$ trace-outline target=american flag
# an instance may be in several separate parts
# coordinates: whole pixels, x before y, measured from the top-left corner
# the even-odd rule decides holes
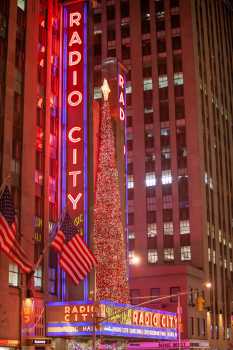
[[[66,272],[75,284],[79,284],[87,275],[97,263],[96,259],[82,238],[77,232],[77,228],[72,222],[70,216],[66,213],[61,225],[54,239],[51,244],[51,247],[55,249],[60,255],[59,260],[61,268]]]
[[[15,214],[15,210],[13,200],[10,192],[8,186],[5,186],[4,190],[0,198],[0,249],[8,256],[10,260],[14,261],[18,266],[24,273],[29,273],[32,269],[32,265],[29,261],[27,256],[24,252],[19,243],[16,237],[16,229]]]

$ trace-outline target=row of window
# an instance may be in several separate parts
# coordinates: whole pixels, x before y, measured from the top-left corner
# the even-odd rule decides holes
[[[20,271],[17,265],[10,262],[9,267],[8,282],[10,287],[19,287],[21,282],[20,279]],[[50,268],[49,271],[49,293],[51,294],[55,294],[56,292],[56,286],[57,282],[56,275],[56,268]],[[42,290],[43,286],[43,273],[41,265],[34,273],[34,287],[38,290]]]
[[[147,260],[148,264],[155,264],[159,262],[158,254],[158,250],[156,249],[148,249],[147,256]],[[181,247],[180,248],[180,257],[181,261],[190,261],[191,259],[191,246],[183,246]],[[175,257],[174,252],[174,248],[165,248],[163,251],[163,258],[164,262],[170,262],[174,261]],[[135,252],[133,250],[129,251],[129,264],[133,265],[134,263]]]
[[[141,294],[139,289],[130,289],[130,296],[132,304],[136,304],[140,302],[139,301]],[[178,287],[170,287],[170,296],[171,294],[170,301],[172,303],[177,303],[178,301],[178,297],[174,295],[180,293],[180,287],[176,286]],[[150,289],[150,294],[152,301],[154,298],[156,303],[156,299],[159,299],[160,295],[161,297],[161,292],[160,288],[156,287]],[[158,304],[159,303],[162,302],[158,300]]]
[[[130,15],[130,10],[129,1],[124,0],[120,0],[120,18],[128,18]],[[155,2],[155,8],[154,8],[156,16],[159,19],[163,18],[165,14],[164,2],[160,0]],[[150,19],[150,8],[148,0],[141,0],[141,8],[142,18],[146,19]],[[111,4],[106,6],[106,17],[108,21],[112,21],[115,20],[116,14],[115,10],[115,6]],[[172,28],[175,28],[180,25],[179,19],[179,15],[173,15],[172,14],[171,19]],[[94,12],[94,23],[96,24],[101,22],[101,17],[102,17],[100,12],[96,12],[95,14]],[[170,7],[171,9],[178,8],[179,6],[179,0],[170,0]]]
[[[179,225],[180,227],[180,233],[181,235],[185,235],[190,234],[190,225],[189,220],[182,220]],[[157,234],[157,224],[155,223],[151,223],[147,225],[147,236],[150,238],[155,237]],[[166,235],[173,235],[174,233],[174,229],[173,222],[165,222],[163,225],[163,233]],[[128,235],[128,239],[131,240],[135,239],[135,234],[131,229]]]

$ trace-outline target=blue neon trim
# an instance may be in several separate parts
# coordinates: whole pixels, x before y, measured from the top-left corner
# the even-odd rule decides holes
[[[47,302],[46,305],[49,306],[59,306],[72,305],[76,305],[85,304],[89,305],[93,304],[93,301],[91,300],[86,300],[88,301],[81,300],[83,301],[71,301],[55,302]]]
[[[83,32],[84,39],[84,43],[83,47],[84,53],[84,67],[83,71],[84,89],[84,97],[83,110],[84,116],[83,120],[84,124],[84,131],[83,129],[84,137],[84,240],[87,244],[88,240],[88,158],[87,160],[88,154],[88,144],[87,123],[88,119],[87,110],[87,3],[85,3],[84,6],[84,29],[83,27],[84,33]],[[86,277],[84,281],[84,301],[88,300],[88,277]]]
[[[124,308],[124,307],[129,309],[143,311],[147,311],[151,312],[156,313],[167,315],[176,316],[176,314],[175,312],[163,311],[161,310],[148,308],[142,307],[135,305],[125,304],[114,302],[107,300],[101,300],[100,299],[99,304],[101,304]],[[89,304],[87,305],[93,304],[93,301],[91,300],[81,300],[83,301],[79,301],[59,302],[48,302],[47,305],[50,306],[59,306],[70,305]]]
[[[61,206],[63,211],[66,206],[66,172],[67,168],[66,151],[67,146],[66,143],[67,118],[66,102],[67,96],[67,42],[68,38],[67,29],[68,17],[67,10],[64,5],[63,10],[63,83],[62,106],[62,143],[63,141],[62,148],[62,201]],[[66,275],[63,270],[61,276],[62,281],[61,285],[62,289],[62,300],[66,299]]]
[[[106,300],[102,300],[98,303],[102,304],[114,306],[121,307],[126,307],[135,310],[150,311],[150,312],[162,314],[176,316],[176,313],[167,311],[165,311],[154,309],[142,307],[136,305],[124,304],[119,303]]]
[[[58,327],[75,326],[92,326],[93,324],[93,322],[75,322],[71,323],[67,322],[61,322],[57,323],[49,323],[45,326],[48,327]]]

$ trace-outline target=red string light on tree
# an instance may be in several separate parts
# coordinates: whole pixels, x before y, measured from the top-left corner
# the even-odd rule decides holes
[[[104,98],[100,131],[100,143],[96,187],[96,194],[93,237],[94,249],[94,253],[98,261],[96,274],[97,300],[105,299],[125,303],[129,303],[129,293],[126,262],[126,255],[124,229],[122,222],[120,198],[119,177],[116,164],[114,136],[113,132],[108,99],[108,95],[110,90],[106,80],[102,87]]]

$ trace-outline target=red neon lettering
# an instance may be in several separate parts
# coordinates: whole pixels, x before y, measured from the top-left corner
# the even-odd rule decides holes
[[[77,126],[76,126],[72,128],[71,128],[68,134],[68,137],[71,142],[76,143],[81,141],[81,138],[80,137],[76,137],[76,139],[73,135],[73,134],[76,130],[77,132],[81,131],[81,128]]]
[[[77,31],[74,31],[69,42],[69,46],[70,48],[73,44],[77,44],[81,45],[82,43],[82,41]]]
[[[118,80],[119,85],[123,90],[124,87],[124,79],[122,75],[120,73],[119,76],[119,82]]]
[[[82,93],[78,91],[73,91],[69,93],[68,98],[68,102],[70,106],[74,107],[79,105],[82,101]],[[75,100],[73,100],[73,96],[77,96],[78,98]]]
[[[76,24],[78,26],[80,25],[80,21],[82,17],[80,13],[78,12],[72,12],[74,13],[70,13],[70,27],[73,27],[73,24]]]
[[[77,185],[77,175],[80,175],[81,173],[81,171],[70,171],[69,174],[70,175],[74,176],[73,177],[73,187],[76,187]]]
[[[78,202],[81,198],[82,197],[82,193],[80,193],[75,197],[77,198],[72,198],[74,197],[70,194],[68,194],[68,198],[71,202],[73,207],[73,210],[76,210],[77,208],[77,204]]]
[[[124,120],[125,118],[125,114],[124,110],[120,107],[120,120]]]
[[[72,51],[70,52],[69,53],[69,66],[73,66],[79,64],[81,60],[82,56],[80,52],[78,51]]]

